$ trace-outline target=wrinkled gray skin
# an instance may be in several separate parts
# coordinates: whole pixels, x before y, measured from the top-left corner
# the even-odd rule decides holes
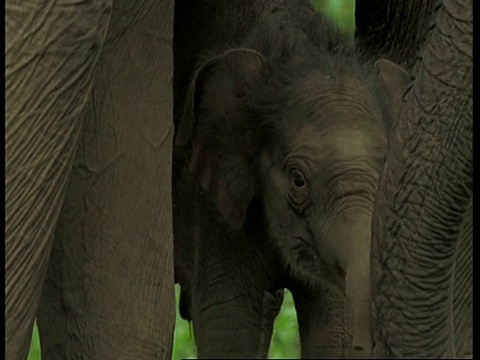
[[[473,188],[472,154],[473,104],[472,76],[473,60],[473,13],[471,0],[410,0],[403,2],[376,0],[358,2],[356,17],[358,45],[368,54],[375,56],[384,55],[393,60],[410,59],[409,64],[414,70],[415,79],[408,93],[389,141],[390,145],[377,198],[373,227],[372,262],[372,280],[376,285],[373,292],[375,354],[379,357],[419,357],[440,358],[471,357],[473,348],[472,295],[472,249],[473,243],[472,226]]]
[[[297,0],[239,1],[217,1],[177,2],[177,9],[189,8],[175,19],[175,118],[177,129],[174,157],[174,200],[175,278],[182,286],[181,315],[193,323],[199,357],[267,357],[273,322],[280,307],[284,287],[292,291],[298,316],[303,358],[362,356],[372,352],[370,258],[371,224],[375,192],[387,145],[387,132],[410,78],[404,70],[385,60],[360,66],[353,49],[331,24],[313,10],[307,1]]]
[[[173,1],[105,1],[88,2],[6,1],[6,147],[5,334],[6,360],[26,359],[28,353],[35,315],[40,329],[42,359],[170,359],[174,321],[173,249],[171,217],[171,160],[173,129],[172,113],[173,31]]]

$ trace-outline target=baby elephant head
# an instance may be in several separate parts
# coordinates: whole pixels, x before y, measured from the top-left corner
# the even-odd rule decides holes
[[[189,169],[212,196],[226,221],[235,229],[243,226],[248,206],[254,196],[261,197],[269,236],[275,241],[293,275],[307,284],[333,286],[343,291],[352,307],[354,346],[371,349],[371,298],[370,263],[371,223],[376,189],[387,146],[387,135],[391,122],[399,108],[410,77],[403,69],[386,60],[379,60],[370,70],[349,60],[332,61],[328,59],[291,67],[270,63],[254,50],[237,49],[208,61],[198,72],[194,80],[185,118],[177,136],[177,146],[186,144],[190,152]]]

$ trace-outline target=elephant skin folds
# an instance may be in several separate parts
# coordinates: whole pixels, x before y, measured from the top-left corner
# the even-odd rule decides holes
[[[174,325],[173,249],[171,207],[171,158],[173,129],[172,112],[173,48],[173,1],[132,1],[109,1],[44,3],[6,3],[7,27],[6,70],[7,110],[6,133],[7,164],[6,193],[7,200],[6,259],[6,346],[8,359],[21,359],[27,356],[33,322],[36,314],[42,343],[42,358],[62,359],[154,359],[171,357]]]
[[[31,333],[35,315],[38,308],[54,231],[62,204],[82,125],[80,118],[93,82],[93,74],[106,33],[112,6],[109,1],[98,1],[73,7],[62,4],[49,5],[43,2],[21,2],[7,1],[5,5],[6,19],[5,79],[6,99],[5,145],[6,149],[6,214],[5,245],[6,277],[5,281],[6,301],[6,359],[21,359],[26,358],[31,340]]]
[[[434,358],[472,355],[472,256],[472,239],[471,221],[473,201],[472,160],[473,97],[472,80],[473,56],[473,18],[471,1],[452,0],[444,2],[438,11],[435,27],[431,30],[416,68],[415,80],[405,98],[406,103],[397,120],[398,125],[391,134],[390,145],[377,199],[372,251],[374,290],[374,319],[376,355],[402,357],[420,356]]]

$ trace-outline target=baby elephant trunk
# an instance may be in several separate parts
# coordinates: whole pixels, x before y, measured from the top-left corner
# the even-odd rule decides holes
[[[372,306],[371,289],[369,252],[363,256],[352,260],[347,266],[345,282],[345,288],[346,296],[352,309],[352,321],[353,341],[352,345],[353,349],[353,356],[369,356],[372,352]]]
[[[343,248],[337,248],[339,264],[343,269],[345,274],[345,281],[344,285],[345,293],[351,311],[350,318],[350,330],[353,336],[352,350],[353,352],[352,357],[362,357],[372,355],[372,340],[373,336],[372,323],[372,306],[370,264],[370,254],[371,234],[370,219],[358,219],[353,226],[344,226],[339,234],[337,231],[337,244],[342,244]]]

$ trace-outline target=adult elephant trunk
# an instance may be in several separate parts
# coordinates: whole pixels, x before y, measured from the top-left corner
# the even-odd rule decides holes
[[[425,356],[434,358],[466,355],[472,349],[471,330],[459,335],[459,331],[465,331],[464,320],[471,316],[471,270],[471,266],[464,267],[461,262],[472,261],[464,245],[471,248],[472,235],[471,231],[472,177],[472,66],[473,17],[471,0],[447,0],[438,11],[436,26],[431,32],[420,61],[416,66],[417,74],[391,137],[385,166],[376,203],[373,225],[372,264],[372,277],[375,285],[373,301],[375,355],[383,357]],[[459,337],[468,342],[459,346]]]

